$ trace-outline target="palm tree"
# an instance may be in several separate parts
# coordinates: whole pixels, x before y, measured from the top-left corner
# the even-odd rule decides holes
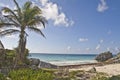
[[[26,33],[26,29],[39,33],[44,37],[45,37],[45,36],[40,29],[39,27],[38,29],[38,25],[43,26],[45,29],[45,25],[46,21],[44,17],[42,16],[42,12],[40,8],[32,3],[33,2],[27,1],[22,7],[20,6],[19,5],[16,0],[13,0],[15,4],[16,8],[17,9],[11,9],[7,7],[3,7],[1,11],[2,12],[6,13],[4,14],[6,15],[0,15],[0,28],[4,30],[0,31],[0,36],[2,36],[14,34],[19,33],[19,43],[17,49],[17,53],[18,57],[17,57],[19,60],[20,61],[23,63],[25,58],[25,54],[26,44],[28,34]]]

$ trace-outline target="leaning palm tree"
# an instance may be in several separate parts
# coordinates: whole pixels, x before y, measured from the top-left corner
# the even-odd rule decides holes
[[[32,3],[33,2],[27,1],[22,7],[20,6],[19,5],[16,0],[13,0],[15,4],[16,8],[17,9],[11,9],[7,7],[3,7],[1,11],[1,12],[5,14],[3,15],[4,14],[0,15],[0,29],[4,29],[1,31],[0,32],[0,36],[2,36],[14,34],[19,33],[19,43],[17,48],[17,52],[16,50],[18,56],[16,57],[20,60],[18,61],[24,62],[25,56],[26,43],[28,34],[26,33],[26,29],[39,33],[44,37],[46,36],[42,33],[42,32],[40,28],[38,28],[38,25],[43,26],[45,29],[45,24],[46,20],[45,19],[42,15],[42,12],[40,8]]]

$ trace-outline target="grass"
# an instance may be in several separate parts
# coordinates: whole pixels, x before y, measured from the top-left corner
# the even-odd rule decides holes
[[[53,80],[54,78],[54,76],[52,72],[49,72],[41,69],[37,70],[27,69],[20,69],[18,70],[14,70],[9,73],[8,77],[13,80]]]
[[[58,76],[60,75],[57,76],[53,75],[55,74],[53,73],[58,71],[55,69],[44,69],[46,68],[42,69],[34,70],[27,68],[26,69],[22,69],[14,70],[10,71],[7,76],[5,76],[2,74],[0,74],[0,80],[8,80],[7,78],[11,78],[9,80],[55,80],[53,79],[62,80],[76,80],[76,75],[79,74],[86,74],[87,73],[91,74],[93,73],[83,71],[84,70],[73,71],[69,72],[69,74],[68,75],[63,77],[64,76]],[[120,80],[120,75],[112,76],[113,77],[108,77],[108,75],[104,73],[99,72],[98,74],[97,72],[93,74],[95,74],[95,75],[90,77],[90,80]]]

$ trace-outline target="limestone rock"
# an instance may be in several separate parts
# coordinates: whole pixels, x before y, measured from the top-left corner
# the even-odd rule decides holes
[[[120,53],[117,54],[117,55],[110,59],[105,62],[109,63],[120,63]]]
[[[30,65],[33,65],[38,66],[40,62],[40,60],[38,59],[32,58],[28,59],[30,60]]]
[[[57,66],[46,62],[40,61],[39,68],[50,68],[57,69]]]
[[[89,71],[89,72],[94,73],[96,72],[96,68],[94,67],[92,67]]]
[[[112,53],[108,51],[109,52],[100,53],[100,54],[96,56],[95,60],[100,61],[98,62],[103,62],[113,57]]]

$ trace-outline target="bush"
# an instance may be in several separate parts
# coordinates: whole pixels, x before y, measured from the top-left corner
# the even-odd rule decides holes
[[[109,80],[109,77],[108,79],[107,74],[103,73],[97,73],[95,76],[90,79],[91,80]]]
[[[113,76],[108,79],[110,80],[120,80],[120,75],[116,76]]]
[[[8,76],[13,80],[53,80],[54,77],[53,77],[52,73],[44,71],[45,70],[37,70],[37,71],[30,69],[18,69],[20,70],[15,70],[10,72]]]
[[[5,76],[4,75],[0,73],[0,80],[7,80]]]

